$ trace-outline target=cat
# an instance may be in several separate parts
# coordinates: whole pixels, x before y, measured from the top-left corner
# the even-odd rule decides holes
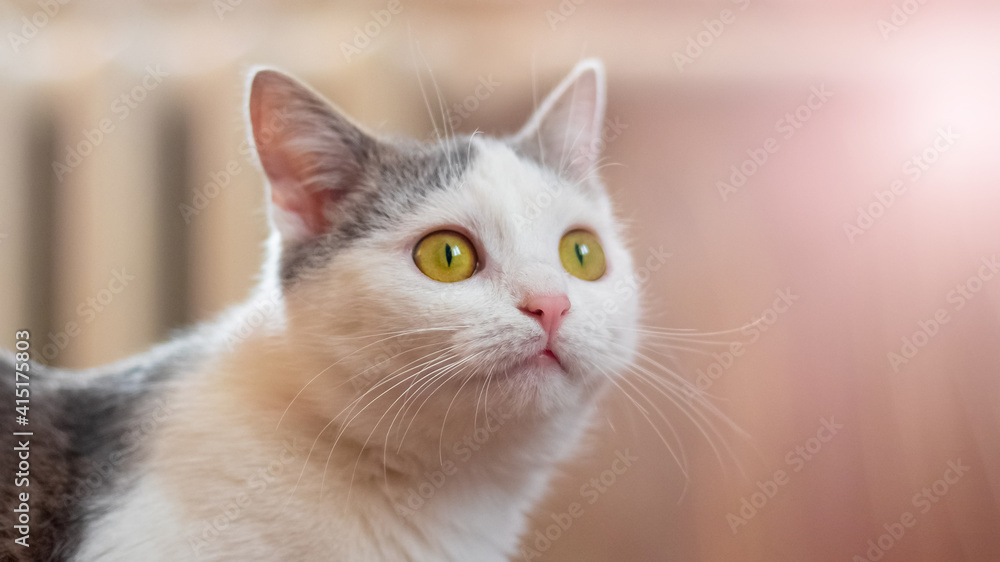
[[[329,560],[500,561],[516,556],[529,511],[544,493],[557,464],[571,456],[587,428],[599,399],[636,356],[640,298],[637,291],[615,291],[632,277],[633,263],[598,170],[606,97],[604,70],[599,60],[584,60],[545,98],[518,133],[505,137],[445,134],[434,143],[375,136],[298,80],[272,69],[250,72],[247,111],[249,136],[267,181],[270,234],[259,284],[248,302],[144,354],[107,366],[74,373],[22,361],[28,357],[0,353],[4,402],[11,403],[16,368],[30,378],[30,422],[18,427],[6,410],[3,417],[3,554],[12,560]],[[15,543],[20,494],[30,492],[27,548]],[[30,450],[30,485],[13,487],[17,448]]]

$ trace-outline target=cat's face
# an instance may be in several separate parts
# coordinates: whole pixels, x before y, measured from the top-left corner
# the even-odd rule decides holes
[[[283,239],[281,266],[290,334],[306,352],[333,366],[307,391],[332,402],[330,415],[356,410],[368,427],[419,411],[432,418],[473,416],[486,410],[542,415],[589,405],[611,378],[632,361],[638,307],[631,262],[606,193],[595,172],[604,101],[602,72],[596,63],[582,63],[544,103],[522,131],[512,138],[453,137],[431,146],[373,140],[306,89],[270,70],[257,74],[251,91],[251,119],[261,160],[272,186],[272,217]]]

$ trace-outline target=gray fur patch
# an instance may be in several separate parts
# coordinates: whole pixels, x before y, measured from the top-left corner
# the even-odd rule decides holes
[[[8,454],[18,443],[13,431],[30,431],[30,487],[15,487],[12,477],[0,480],[0,499],[5,507],[17,505],[14,501],[22,491],[30,491],[31,547],[27,549],[14,544],[12,511],[6,508],[0,518],[1,554],[3,560],[68,560],[79,547],[86,523],[113,507],[114,503],[135,480],[147,442],[171,407],[165,402],[166,381],[202,356],[196,345],[197,337],[181,338],[141,356],[91,372],[67,372],[30,363],[30,421],[27,428],[14,425],[14,415],[4,415],[0,421],[0,446],[5,452],[0,458],[0,470],[11,476],[15,471],[18,455]],[[0,400],[14,403],[14,364],[8,352],[0,350]]]
[[[285,287],[293,285],[303,271],[322,268],[338,250],[364,238],[373,231],[391,228],[399,218],[410,212],[432,191],[457,187],[475,159],[475,150],[469,137],[457,137],[445,143],[425,144],[414,141],[382,142],[372,144],[360,159],[364,173],[354,187],[337,202],[333,224],[331,232],[284,250],[282,255],[281,278]]]

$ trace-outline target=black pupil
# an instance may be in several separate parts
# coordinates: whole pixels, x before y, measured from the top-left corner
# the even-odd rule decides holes
[[[581,251],[581,244],[577,243],[575,245],[575,253],[579,261],[581,266],[583,266],[584,259],[584,255],[586,251],[585,245]]]
[[[445,249],[445,253],[447,264],[450,268],[452,261],[453,257],[453,253],[451,245],[446,243]]]

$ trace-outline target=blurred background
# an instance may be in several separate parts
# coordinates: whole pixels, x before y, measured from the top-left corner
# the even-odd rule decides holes
[[[746,432],[703,433],[678,405],[640,384],[609,396],[588,447],[560,476],[524,541],[524,559],[583,561],[1000,560],[1000,161],[1000,4],[984,1],[625,0],[289,2],[0,0],[0,341],[10,349],[15,329],[31,328],[37,358],[54,365],[84,368],[139,352],[186,324],[208,319],[247,296],[259,266],[264,229],[262,177],[247,154],[242,119],[245,74],[252,64],[272,65],[296,74],[372,129],[429,138],[434,128],[419,87],[436,83],[450,122],[460,131],[513,132],[535,104],[582,56],[600,56],[608,66],[609,98],[604,176],[633,237],[636,260],[670,254],[643,275],[648,327],[735,331],[688,343],[652,338],[647,352],[714,396],[714,404]],[[555,524],[574,502],[583,508],[567,527]],[[669,343],[685,343],[672,360],[653,355]],[[658,432],[676,452],[683,445],[685,464],[676,462]],[[676,440],[654,410],[660,407],[677,432]]]

